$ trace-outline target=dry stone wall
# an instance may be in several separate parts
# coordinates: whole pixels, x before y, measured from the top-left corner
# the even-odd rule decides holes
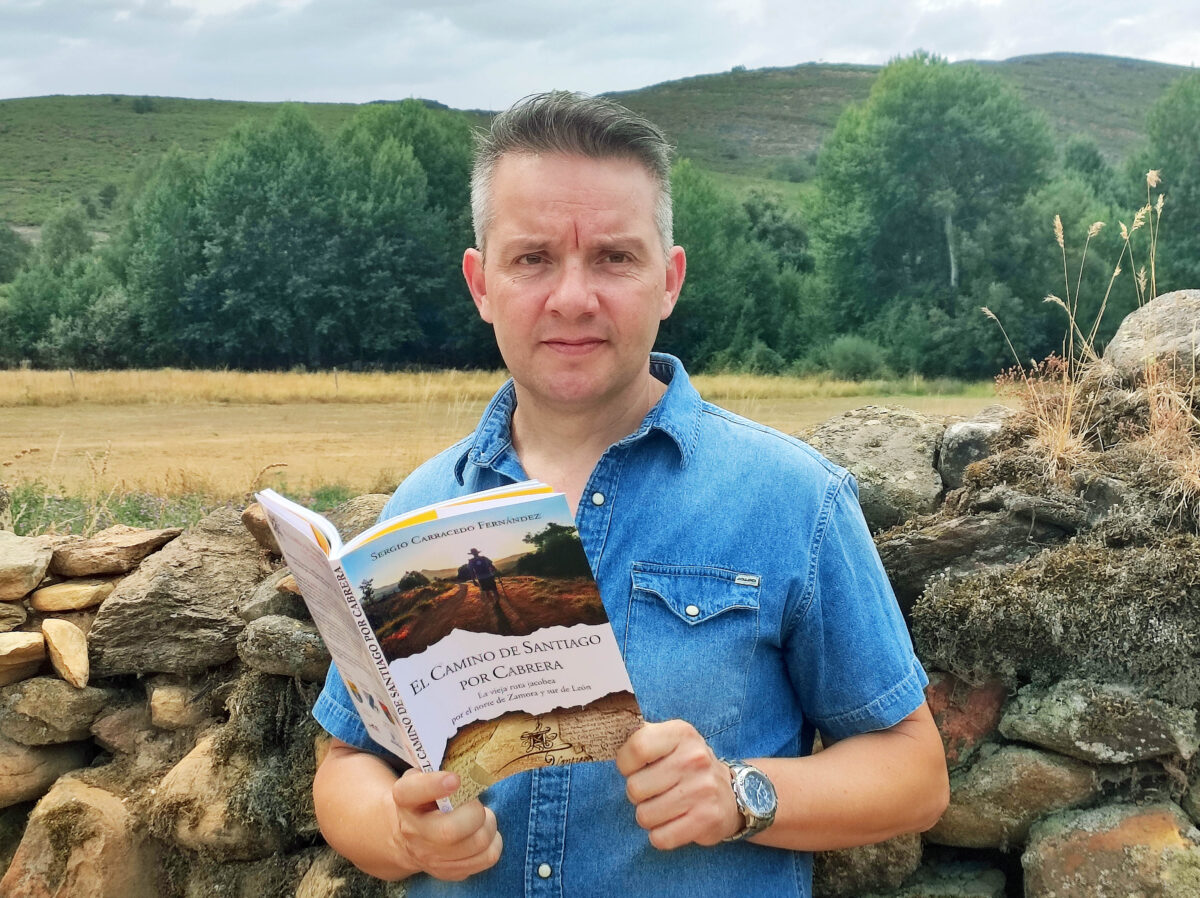
[[[998,406],[969,421],[933,419],[903,410],[864,408],[828,422],[806,437],[860,478],[865,513],[931,679],[927,698],[944,743],[953,793],[947,813],[929,833],[817,857],[815,893],[824,898],[1088,898],[1200,896],[1200,519],[1171,489],[1160,460],[1125,438],[1149,415],[1150,403],[1132,368],[1105,377],[1092,404],[1099,447],[1068,475],[1050,479],[1025,447],[1028,417]],[[322,844],[309,787],[327,741],[309,714],[330,660],[257,509],[217,511],[186,532],[114,528],[92,537],[18,537],[0,527],[0,865],[4,898],[188,898],[215,895],[314,898],[403,895],[403,886],[382,884],[357,872]],[[346,536],[371,524],[387,497],[365,496],[347,503],[331,516]]]

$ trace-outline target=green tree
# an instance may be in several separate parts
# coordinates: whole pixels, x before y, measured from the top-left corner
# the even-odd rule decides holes
[[[1181,79],[1171,86],[1149,112],[1147,120],[1149,145],[1138,172],[1136,195],[1139,205],[1145,201],[1145,169],[1152,168],[1160,171],[1164,183],[1153,192],[1167,194],[1159,239],[1156,265],[1159,292],[1178,289],[1200,288],[1200,71]]]
[[[1020,203],[1027,193],[1044,182],[1052,152],[1047,128],[1007,84],[971,65],[954,65],[922,52],[890,63],[877,78],[865,103],[846,109],[818,159],[820,201],[812,225],[824,272],[837,287],[835,323],[841,332],[857,330],[901,299],[919,298],[953,314],[956,296],[968,288],[976,274],[964,265],[963,250],[995,211]]]
[[[534,551],[521,557],[517,564],[517,573],[538,576],[574,577],[590,575],[590,567],[577,532],[572,528],[550,522],[542,531],[528,534],[523,538],[524,542],[534,546]]]
[[[6,224],[0,222],[0,284],[12,281],[25,263],[31,252],[31,247],[15,230]]]
[[[803,232],[798,222],[768,201],[750,200],[754,215],[688,160],[682,160],[673,168],[672,185],[674,202],[675,240],[687,251],[688,267],[683,291],[674,313],[661,327],[657,346],[682,358],[695,370],[718,368],[775,372],[802,354],[819,333],[814,297],[805,289],[807,274],[800,274],[791,262],[802,257],[803,249],[795,246]]]

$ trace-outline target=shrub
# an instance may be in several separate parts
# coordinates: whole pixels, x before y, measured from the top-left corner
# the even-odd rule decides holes
[[[837,338],[827,349],[824,354],[827,367],[833,375],[841,379],[860,381],[881,376],[886,372],[885,351],[875,342],[853,334],[848,334]]]

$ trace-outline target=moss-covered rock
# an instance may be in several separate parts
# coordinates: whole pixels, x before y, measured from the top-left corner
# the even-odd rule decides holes
[[[1200,704],[1200,538],[1190,534],[1173,534],[1155,544],[1114,547],[1078,542],[1041,554],[1018,566],[933,582],[913,609],[913,633],[919,654],[925,662],[976,682],[998,675],[1013,684],[1031,680],[1045,684],[1071,676],[1131,684],[1164,701],[1187,708]]]

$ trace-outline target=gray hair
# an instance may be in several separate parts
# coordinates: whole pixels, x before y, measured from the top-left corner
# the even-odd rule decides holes
[[[491,190],[496,165],[505,154],[532,154],[553,153],[582,156],[594,159],[629,159],[641,165],[656,184],[655,221],[665,256],[673,244],[672,207],[670,172],[672,148],[659,128],[643,117],[611,100],[568,91],[553,91],[527,97],[495,117],[488,131],[478,133],[471,182],[471,205],[476,247],[483,252],[486,233],[493,218]]]

